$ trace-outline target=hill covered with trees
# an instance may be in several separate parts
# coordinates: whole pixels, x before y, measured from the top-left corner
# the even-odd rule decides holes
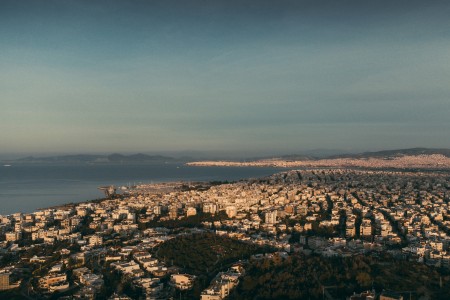
[[[446,299],[450,293],[450,274],[442,274],[442,289],[440,285],[441,276],[437,270],[419,263],[395,260],[387,256],[382,258],[371,256],[342,257],[328,258],[315,255],[307,256],[299,254],[283,258],[276,255],[271,259],[252,260],[246,268],[246,273],[239,285],[229,298],[234,300],[253,299],[323,299],[324,290],[336,299],[344,299],[355,291],[362,291],[374,289],[379,293],[383,290],[406,291],[403,296],[413,299],[418,299],[423,296],[428,296],[428,299]]]

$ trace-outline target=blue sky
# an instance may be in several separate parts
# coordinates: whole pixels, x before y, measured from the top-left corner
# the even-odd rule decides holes
[[[357,151],[414,147],[450,147],[450,5],[444,1],[3,1],[0,6],[0,153],[152,152],[200,150],[253,154],[295,153],[316,148]]]

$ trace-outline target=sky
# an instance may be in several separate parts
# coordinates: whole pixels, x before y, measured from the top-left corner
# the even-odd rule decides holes
[[[262,0],[146,1],[40,1],[0,0],[0,154],[79,153],[121,152],[125,153],[199,150],[252,154],[290,154],[315,149],[336,149],[353,152],[414,147],[450,148],[450,5],[449,1],[301,1],[266,1]]]

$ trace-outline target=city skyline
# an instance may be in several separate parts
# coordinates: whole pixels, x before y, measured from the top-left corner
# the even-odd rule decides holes
[[[260,155],[296,153],[314,149],[337,149],[350,152],[417,147],[450,148],[449,114],[450,34],[448,30],[450,5],[443,1],[372,2],[294,1],[190,1],[182,3],[174,1],[1,1],[0,6],[0,125],[1,155],[33,153],[72,153],[155,152],[196,150]]]

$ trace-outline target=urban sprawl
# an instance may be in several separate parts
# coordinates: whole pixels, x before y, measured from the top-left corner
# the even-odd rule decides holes
[[[105,286],[108,276],[116,276],[121,283],[127,277],[129,289],[140,289],[140,299],[165,299],[183,297],[182,293],[190,290],[199,279],[197,274],[189,274],[189,269],[161,256],[161,246],[172,241],[193,235],[206,234],[234,239],[247,244],[256,245],[268,250],[229,262],[204,285],[199,297],[203,300],[224,299],[241,283],[249,262],[262,259],[285,259],[297,255],[313,255],[331,258],[385,253],[394,259],[415,262],[444,270],[450,268],[450,211],[449,200],[450,176],[444,172],[421,172],[333,169],[314,169],[279,173],[266,178],[244,180],[231,183],[178,183],[141,185],[128,189],[121,195],[107,199],[63,206],[26,214],[22,213],[0,216],[0,251],[2,266],[0,273],[0,294],[13,291],[29,299],[50,298],[57,294],[62,299],[132,299],[123,288]],[[395,292],[355,291],[347,297],[351,299],[404,299]],[[184,220],[192,220],[199,216],[203,218],[194,226],[185,226]],[[333,298],[322,285],[323,297]]]

